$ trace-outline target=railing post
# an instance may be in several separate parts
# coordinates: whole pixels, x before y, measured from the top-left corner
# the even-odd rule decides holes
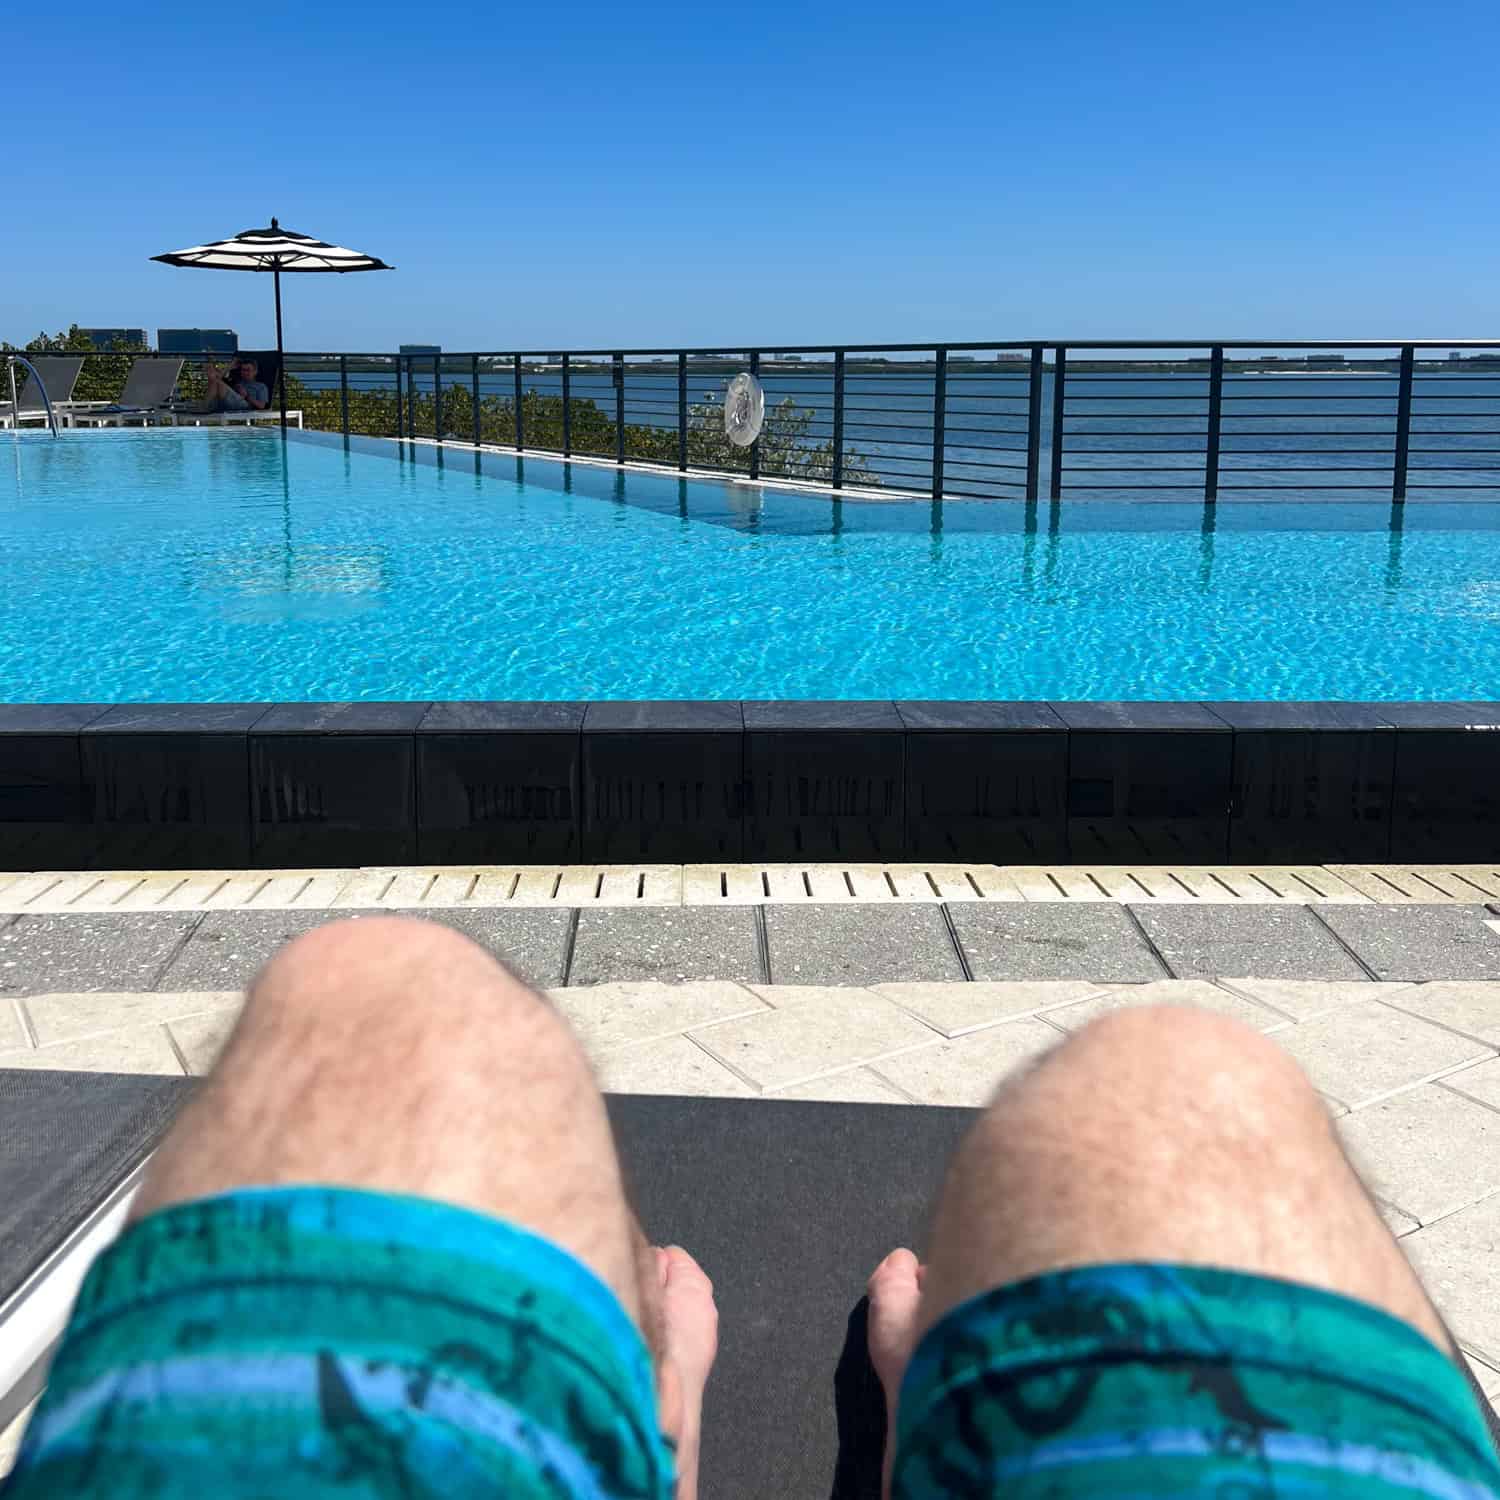
[[[839,490],[843,484],[843,443],[845,388],[845,359],[844,350],[835,351],[833,385],[832,487]]]
[[[570,365],[569,354],[563,353],[561,360],[561,377],[563,410],[562,421],[562,450],[565,457],[571,454],[571,406],[570,383]]]
[[[479,357],[477,353],[471,356],[471,382],[472,432],[473,443],[476,448],[480,447],[482,442],[481,399],[479,372]]]
[[[1057,346],[1055,352],[1050,490],[1050,498],[1055,501],[1061,498],[1063,479],[1063,461],[1066,361],[1066,346]]]
[[[1038,500],[1044,353],[1043,346],[1037,345],[1031,347],[1028,392],[1028,418],[1025,498],[1029,503]]]
[[[398,354],[395,358],[395,397],[397,436],[398,440],[404,440],[405,434],[404,414],[405,408],[402,382],[403,374],[403,358]]]
[[[443,439],[441,362],[441,355],[433,355],[434,388],[434,438],[440,445]]]
[[[759,478],[760,468],[759,435],[749,446],[749,478],[754,479]],[[760,351],[750,351],[749,356],[749,371],[752,377],[758,380],[760,368]]]
[[[945,421],[947,351],[941,347],[936,350],[933,419],[932,494],[934,499],[942,499],[944,479]]]
[[[514,357],[514,445],[517,452],[523,451],[525,435],[524,429],[521,355],[517,353]]]
[[[625,399],[624,376],[624,358],[622,354],[617,353],[612,356],[613,363],[612,367],[616,396],[616,455],[617,463],[623,465],[625,458]]]
[[[410,437],[414,440],[417,432],[416,416],[417,402],[417,394],[415,376],[415,356],[408,356],[406,374],[407,399],[408,403],[407,416],[407,425]]]
[[[685,353],[679,353],[677,361],[678,435],[678,467],[680,471],[686,471],[688,464],[688,412],[687,389],[687,357]]]
[[[343,436],[347,438],[350,434],[348,372],[346,355],[341,355],[339,360],[340,370],[340,386],[341,428]]]
[[[1405,502],[1406,496],[1415,349],[1412,345],[1401,348],[1396,424],[1393,484],[1393,502]]]
[[[1217,499],[1219,482],[1222,412],[1224,351],[1221,346],[1211,348],[1208,401],[1204,499],[1206,503],[1214,503]]]

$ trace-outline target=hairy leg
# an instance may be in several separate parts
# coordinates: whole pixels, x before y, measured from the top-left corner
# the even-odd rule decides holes
[[[470,941],[436,924],[379,916],[322,927],[290,944],[256,977],[241,1019],[210,1078],[184,1111],[155,1155],[133,1211],[136,1217],[173,1203],[243,1187],[312,1182],[425,1196],[470,1208],[534,1231],[571,1252],[606,1282],[643,1333],[657,1360],[665,1430],[678,1438],[684,1482],[696,1467],[698,1407],[713,1355],[713,1289],[686,1251],[669,1251],[671,1278],[628,1208],[608,1119],[586,1058],[565,1023],[544,1000]]]
[[[1445,1327],[1343,1151],[1324,1104],[1290,1057],[1270,1040],[1235,1022],[1196,1009],[1153,1007],[1121,1012],[1093,1023],[1003,1085],[954,1155],[942,1190],[925,1265],[906,1249],[893,1251],[871,1275],[870,1351],[885,1390],[890,1420],[888,1482],[900,1381],[916,1343],[948,1310],[978,1294],[1049,1271],[1119,1262],[1161,1262],[1227,1268],[1319,1287],[1376,1305],[1415,1327],[1441,1349],[1453,1353]]]

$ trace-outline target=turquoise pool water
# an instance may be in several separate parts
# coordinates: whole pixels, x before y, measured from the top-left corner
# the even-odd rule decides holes
[[[399,460],[328,438],[221,429],[0,436],[0,538],[7,583],[0,595],[0,701],[676,698],[1500,698],[1500,505],[1307,501],[1184,503],[845,502],[756,488],[526,460],[408,448]]]

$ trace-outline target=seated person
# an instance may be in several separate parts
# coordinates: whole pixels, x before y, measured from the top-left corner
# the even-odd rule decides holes
[[[258,380],[258,367],[255,359],[237,357],[223,374],[212,360],[204,364],[204,375],[207,387],[207,397],[202,409],[206,412],[236,412],[265,410],[269,404],[268,386]]]

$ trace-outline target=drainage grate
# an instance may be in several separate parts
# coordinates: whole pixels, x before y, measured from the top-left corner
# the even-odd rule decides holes
[[[332,870],[0,873],[0,913],[133,912],[232,909],[412,909],[460,907],[562,907],[977,902],[1072,902],[1302,904],[1313,902],[1380,904],[1500,902],[1500,867],[1403,865],[1279,866],[1001,866],[977,864],[850,864],[787,864],[403,867]]]
[[[1374,902],[1387,904],[1440,903],[1480,903],[1500,898],[1500,865],[1341,865],[1329,867],[1330,871]]]

